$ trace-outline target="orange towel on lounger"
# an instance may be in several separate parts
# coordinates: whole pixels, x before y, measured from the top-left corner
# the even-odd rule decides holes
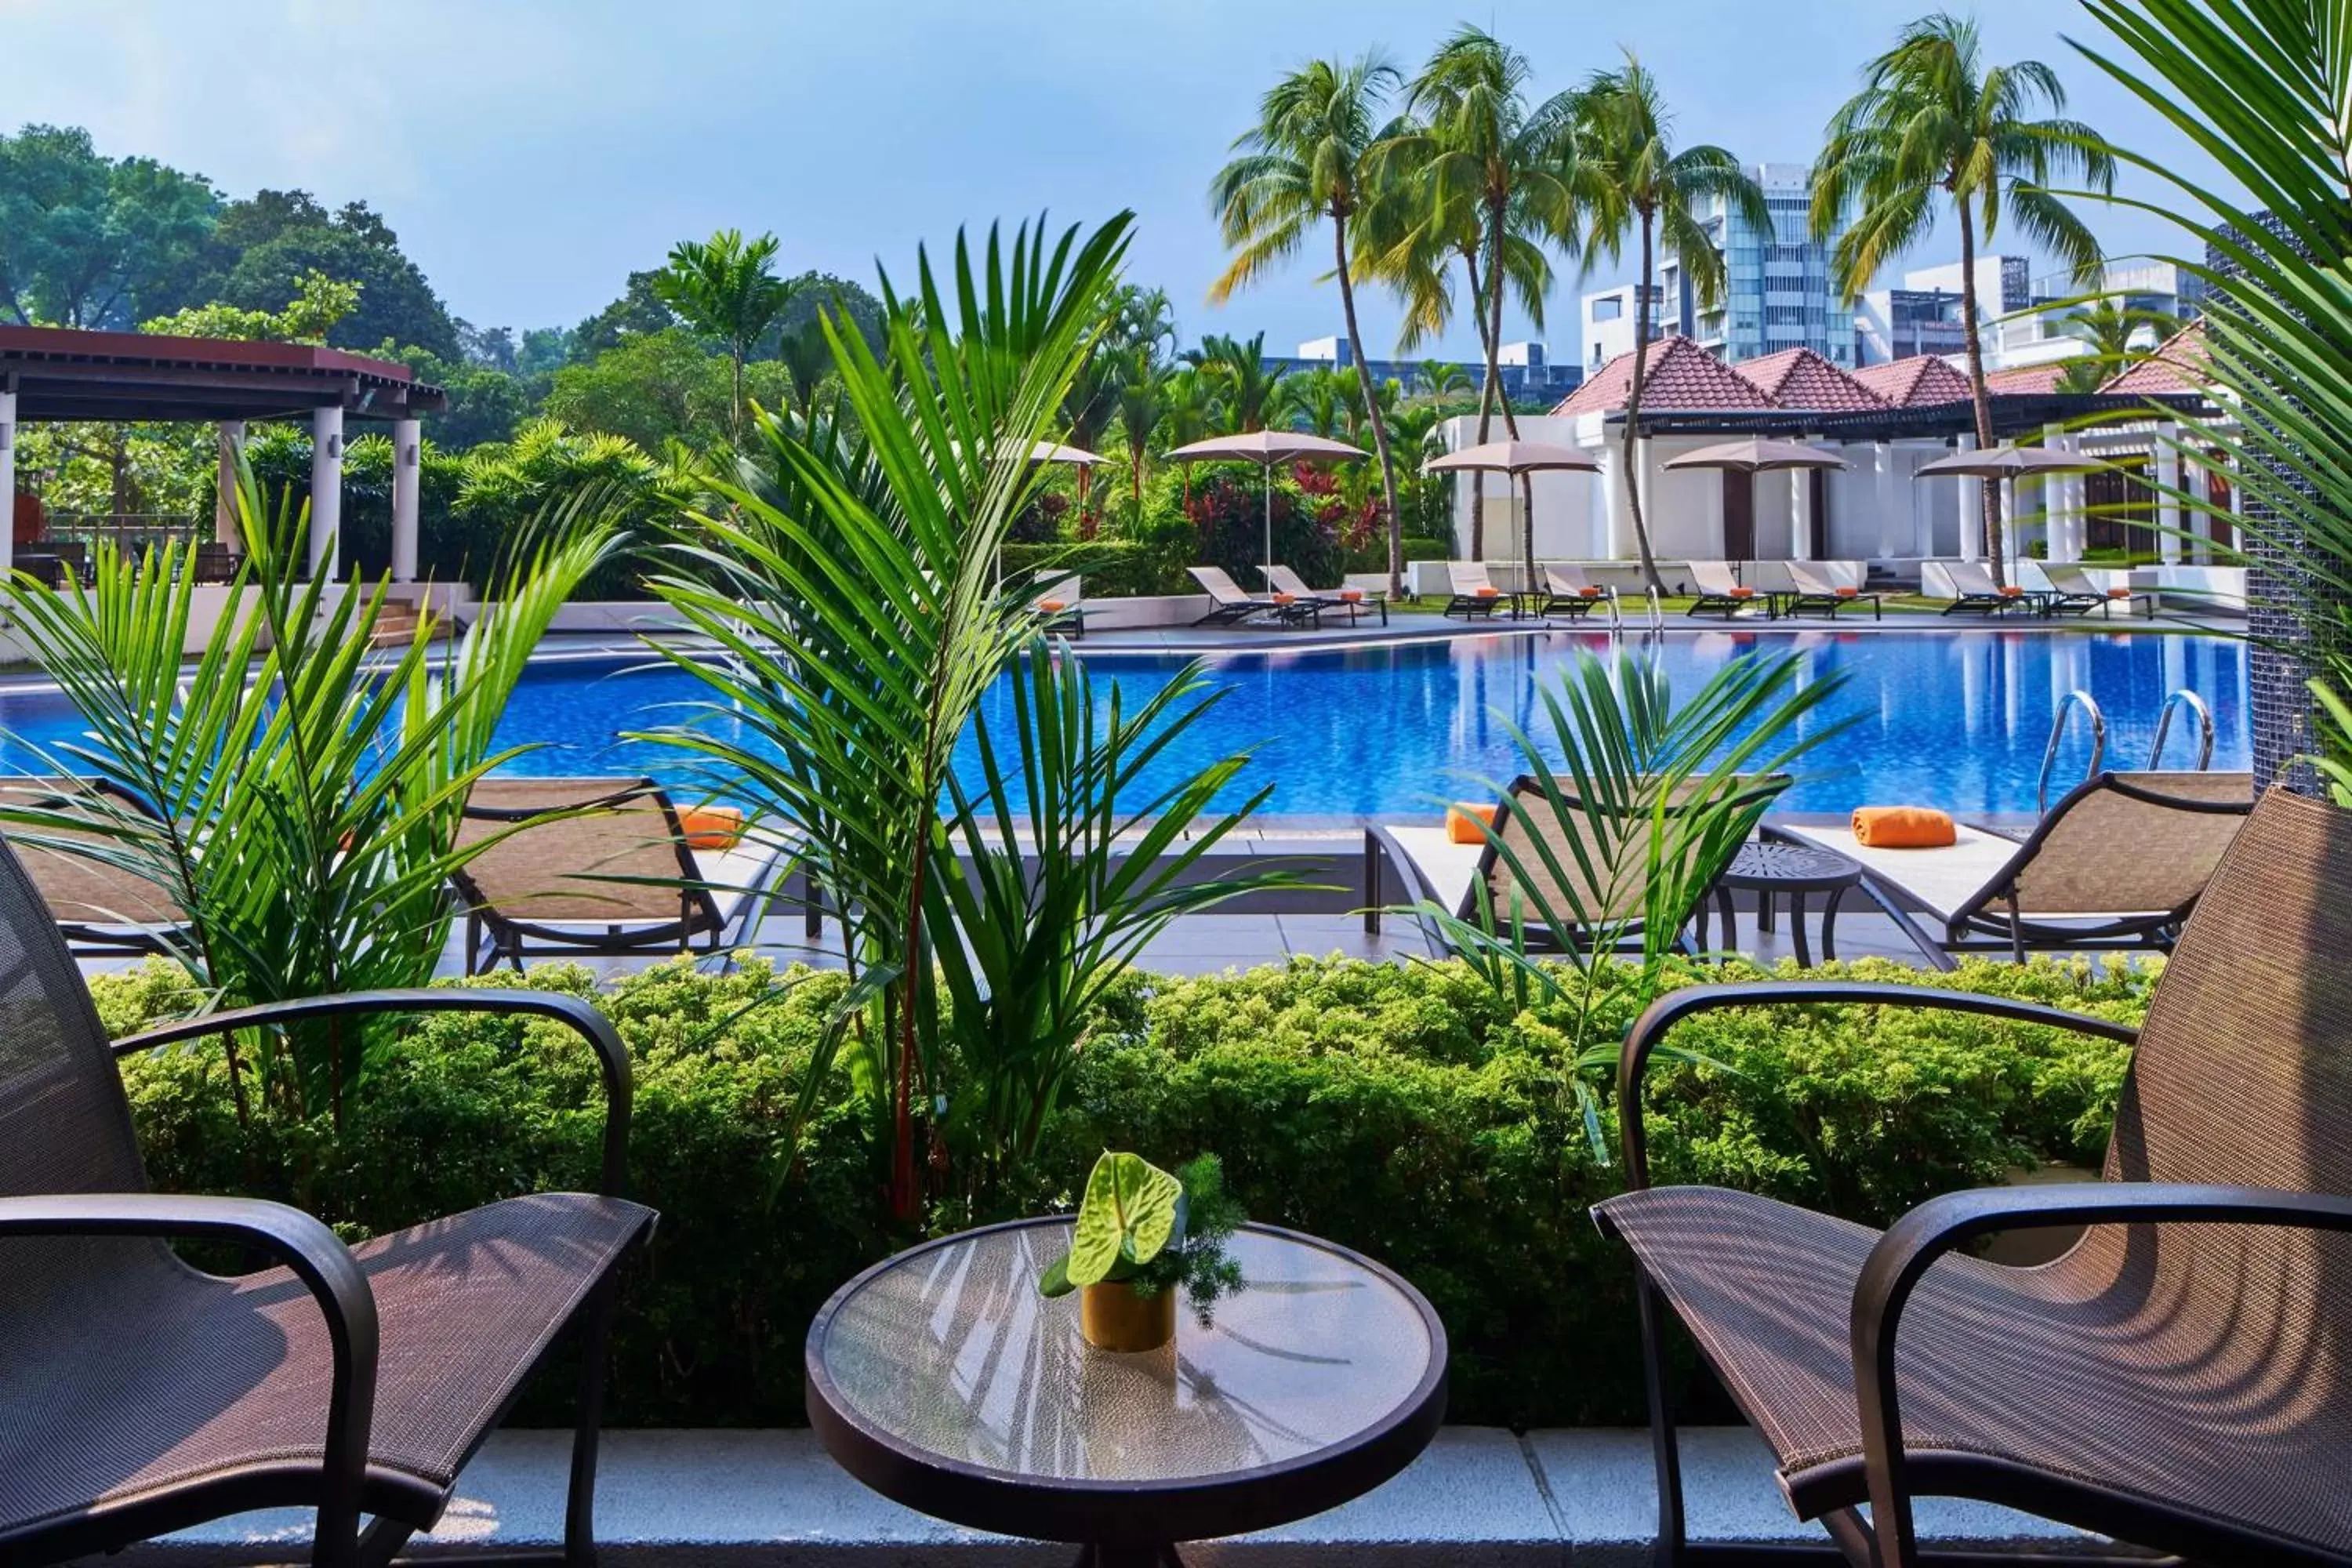
[[[1949,814],[1931,808],[1913,806],[1867,806],[1854,809],[1852,819],[1852,831],[1862,847],[1879,848],[1921,848],[1948,847],[1958,842],[1955,826]]]
[[[743,814],[736,808],[715,806],[689,806],[679,810],[679,819],[687,843],[693,848],[723,851],[733,847],[741,839],[743,829]]]
[[[1446,822],[1449,842],[1460,844],[1484,845],[1487,837],[1481,830],[1481,826],[1492,827],[1498,809],[1494,805],[1458,802],[1448,808]]]

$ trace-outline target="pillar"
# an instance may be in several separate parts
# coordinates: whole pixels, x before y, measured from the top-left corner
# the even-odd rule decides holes
[[[1800,468],[1790,470],[1790,512],[1789,560],[1810,561],[1815,558],[1814,533],[1817,523],[1812,514],[1811,470]]]
[[[414,583],[417,568],[421,461],[421,422],[412,417],[393,422],[394,467],[392,498],[391,572],[395,583]]]
[[[1874,470],[1875,503],[1879,515],[1879,553],[1882,558],[1894,559],[1915,553],[1910,547],[1916,541],[1916,521],[1911,511],[1897,500],[1900,494],[1895,470],[1895,449],[1890,441],[1876,442],[1874,452]]]
[[[1632,500],[1637,492],[1642,504],[1642,514],[1654,553],[1660,545],[1657,522],[1661,514],[1659,500],[1659,471],[1654,458],[1653,438],[1645,434],[1637,439],[1634,475],[1638,482],[1638,491],[1629,493],[1628,501],[1626,557],[1639,557],[1638,543],[1633,535]]]
[[[2156,508],[2158,548],[2163,563],[2178,566],[2182,559],[2182,542],[2179,532],[2183,510],[2175,492],[2181,489],[2182,472],[2179,446],[2179,426],[2168,422],[2158,426],[2155,437],[2154,468],[2158,492]]]
[[[236,499],[237,480],[237,458],[247,431],[245,421],[222,421],[216,429],[216,483],[215,542],[242,552],[243,539]]]
[[[17,395],[10,382],[0,381],[0,575],[13,569],[13,558]]]
[[[1613,444],[1604,447],[1600,454],[1602,502],[1606,520],[1606,558],[1622,562],[1636,555],[1625,481],[1623,447]]]
[[[1968,477],[1960,481],[1960,512],[1958,537],[1958,558],[1964,562],[1978,562],[1983,560],[1984,549],[1982,511],[1984,485],[1991,481]],[[1963,453],[1978,450],[1977,438],[1972,431],[1958,437],[1958,449]]]
[[[2073,511],[2071,485],[2066,476],[2045,476],[2039,484],[2042,521],[2042,531],[2045,560],[2055,562],[2075,559],[2068,549]],[[2053,423],[2043,426],[2043,448],[2060,453],[2069,449],[2070,443],[2063,425]],[[2021,540],[2011,548],[2012,558],[2022,558],[2026,552]]]
[[[330,579],[336,575],[340,547],[340,510],[343,438],[343,411],[337,405],[314,410],[308,567],[314,581],[323,574]]]

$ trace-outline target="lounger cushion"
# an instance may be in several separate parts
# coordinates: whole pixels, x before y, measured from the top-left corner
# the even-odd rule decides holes
[[[2299,1479],[2344,1474],[2352,1441],[2298,1359],[2323,1356],[2322,1340],[2277,1340],[2259,1330],[2308,1310],[2309,1279],[2257,1265],[2246,1278],[2238,1330],[2184,1306],[2178,1286],[2124,1227],[2107,1226],[2052,1265],[2013,1269],[1956,1255],[1933,1264],[1904,1311],[1897,1341],[1897,1385],[1908,1452],[2017,1457],[2062,1477],[2195,1510],[2253,1519],[2282,1533],[2342,1549],[2352,1542],[2352,1507],[2340,1489]],[[1778,1458],[1793,1505],[1807,1518],[1864,1498],[1849,1326],[1854,1281],[1880,1232],[1757,1196],[1706,1186],[1628,1193],[1595,1206],[1603,1226],[1624,1237]]]
[[[119,1501],[240,1470],[315,1471],[323,1441],[331,1361],[324,1319],[313,1297],[284,1268],[225,1279],[195,1275],[167,1262],[131,1273],[88,1269],[72,1288],[89,1299],[58,1305],[50,1320],[75,1330],[72,1339],[44,1346],[16,1345],[0,1363],[0,1407],[28,1418],[0,1424],[0,1529],[74,1510],[77,1499]],[[514,1198],[363,1243],[353,1248],[374,1298],[381,1330],[372,1463],[397,1476],[370,1494],[370,1506],[416,1505],[448,1489],[467,1455],[583,1298],[652,1221],[652,1211],[622,1200],[571,1193]]]
[[[1955,825],[1955,842],[1948,847],[1927,849],[1882,848],[1863,843],[1849,827],[1781,825],[1779,829],[1792,837],[1831,850],[1857,862],[1882,884],[1895,889],[1941,921],[1968,906],[2010,862],[2020,847],[2012,840],[1971,826]]]
[[[1460,912],[1467,902],[1484,850],[1482,846],[1454,843],[1444,827],[1400,826],[1389,830],[1390,840],[1408,857],[1433,900],[1450,912]]]

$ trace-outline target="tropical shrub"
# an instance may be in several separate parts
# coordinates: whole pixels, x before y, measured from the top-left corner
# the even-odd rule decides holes
[[[1195,480],[1184,510],[1198,532],[1193,563],[1223,567],[1244,589],[1262,591],[1260,568],[1266,557],[1265,498],[1263,478],[1254,470],[1221,470]],[[1277,475],[1272,497],[1272,540],[1276,562],[1291,566],[1310,584],[1329,585],[1340,576],[1341,558],[1338,530],[1315,513],[1292,484]]]
[[[1129,977],[1097,1000],[1071,1085],[1034,1152],[985,1209],[935,1202],[911,1228],[886,1226],[870,1200],[890,1150],[848,1085],[830,1075],[806,1117],[797,1110],[848,984],[840,974],[776,973],[756,960],[723,975],[673,962],[625,978],[602,994],[581,966],[535,968],[527,984],[595,997],[630,1046],[636,1069],[633,1191],[664,1213],[648,1258],[627,1275],[617,1337],[613,1418],[618,1425],[785,1425],[802,1420],[801,1347],[811,1314],[841,1281],[924,1232],[1069,1206],[1104,1148],[1133,1148],[1161,1164],[1213,1151],[1251,1216],[1328,1236],[1396,1266],[1432,1298],[1454,1342],[1452,1418],[1517,1425],[1631,1424],[1642,1419],[1629,1260],[1591,1224],[1589,1205],[1619,1188],[1616,1167],[1595,1159],[1560,1085],[1563,1015],[1551,1004],[1515,1012],[1465,967],[1302,961],[1212,979]],[[2013,1166],[2096,1157],[2126,1064],[2122,1048],[2067,1033],[1941,1013],[1787,1006],[1705,1016],[1675,1032],[1690,1060],[1654,1067],[1649,1125],[1658,1180],[1717,1182],[1880,1223],[1939,1190],[2000,1182]],[[216,1047],[192,1047],[124,1064],[149,1170],[164,1191],[249,1193],[302,1203],[352,1236],[420,1220],[511,1194],[593,1181],[600,1099],[593,1057],[548,1022],[442,1016],[423,1020],[394,1042],[337,1133],[321,1118],[239,1125]],[[1904,984],[1946,983],[2137,1022],[2151,973],[2039,960],[2022,966],[1972,961],[1947,978],[1878,961],[1831,965],[1825,975]],[[185,1010],[193,993],[164,965],[95,981],[101,1018],[119,1035]],[[1598,1003],[1612,1031],[1631,1021],[1625,991],[1614,986]],[[1736,964],[1675,973],[1673,983],[1758,975]],[[569,1388],[551,1385],[548,1407],[521,1415],[558,1418]]]

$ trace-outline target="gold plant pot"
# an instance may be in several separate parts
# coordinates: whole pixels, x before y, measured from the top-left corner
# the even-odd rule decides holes
[[[1174,1289],[1163,1289],[1150,1298],[1139,1297],[1128,1282],[1106,1282],[1083,1287],[1080,1292],[1080,1328],[1086,1342],[1098,1349],[1120,1352],[1142,1352],[1160,1349],[1173,1339],[1176,1327]]]

